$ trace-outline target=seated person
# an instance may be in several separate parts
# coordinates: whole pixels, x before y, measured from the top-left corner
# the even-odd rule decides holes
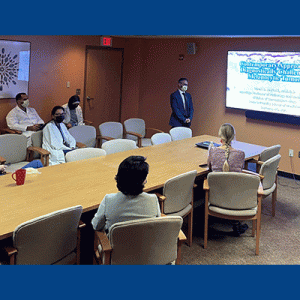
[[[34,160],[30,162],[24,166],[23,165],[22,169],[31,168],[37,169],[38,168],[42,168],[43,166],[42,162],[38,159],[37,159],[35,160]],[[6,174],[6,165],[0,165],[0,176]]]
[[[7,116],[6,119],[7,124],[10,129],[22,131],[22,134],[27,137],[27,146],[32,145],[30,137],[34,132],[42,129],[44,122],[39,116],[34,108],[28,107],[29,103],[28,96],[24,93],[20,93],[16,95],[16,100],[17,106],[10,111]]]
[[[209,151],[207,164],[210,170],[214,172],[241,172],[244,166],[245,157],[245,153],[243,151],[235,149],[231,147],[231,143],[235,136],[235,132],[234,128],[231,124],[225,123],[220,127],[219,132],[219,136],[221,139],[221,147],[212,147]],[[233,233],[236,237],[243,233],[248,229],[248,224],[242,224],[238,221],[233,221]]]
[[[121,162],[118,169],[118,172],[115,178],[119,192],[106,195],[100,204],[99,208],[91,222],[95,231],[104,229],[107,233],[114,223],[126,221],[147,218],[160,217],[161,215],[159,204],[156,194],[150,194],[143,192],[144,185],[146,182],[149,166],[144,157],[140,156],[130,156]]]
[[[83,121],[83,116],[81,107],[79,105],[80,101],[80,97],[77,95],[75,95],[71,97],[70,98],[68,102],[69,103],[64,104],[63,107],[65,110],[65,116],[64,123],[67,127],[68,129],[74,126],[83,125],[85,125]]]
[[[55,106],[52,110],[52,120],[44,127],[43,132],[43,141],[42,148],[50,152],[49,159],[49,165],[53,165],[63,163],[65,163],[65,153],[72,150],[76,148],[76,141],[72,135],[68,131],[65,125],[62,123],[64,119],[65,113],[63,107],[59,106]]]

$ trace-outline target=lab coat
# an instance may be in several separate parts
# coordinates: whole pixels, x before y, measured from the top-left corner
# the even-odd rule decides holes
[[[69,103],[67,103],[63,105],[63,107],[65,110],[65,115],[64,124],[68,124],[70,121],[71,117],[70,110],[68,104]],[[75,110],[77,116],[78,124],[79,125],[85,125],[85,123],[83,121],[83,117],[82,110],[80,106],[78,106]]]
[[[31,126],[35,124],[44,124],[44,122],[39,116],[35,109],[30,107],[26,108],[26,112],[25,112],[17,106],[11,110],[6,117],[6,121],[8,126],[10,129],[22,131],[22,134],[26,136],[27,138],[27,146],[31,146],[31,135],[35,132],[33,131],[28,131],[26,130],[28,126]]]
[[[65,156],[63,150],[69,150],[76,147],[76,141],[72,135],[69,132],[64,124],[60,123],[61,128],[67,143],[71,146],[69,148],[63,144],[63,138],[61,134],[54,121],[51,121],[44,127],[43,132],[43,141],[42,148],[50,152],[49,161],[49,165],[54,165],[62,163],[65,163]]]

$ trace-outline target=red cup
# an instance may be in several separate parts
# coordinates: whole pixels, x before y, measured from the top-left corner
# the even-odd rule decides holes
[[[12,175],[12,178],[15,180],[17,185],[23,185],[25,181],[26,171],[25,169],[20,169],[16,170]],[[15,178],[14,176],[15,174]]]

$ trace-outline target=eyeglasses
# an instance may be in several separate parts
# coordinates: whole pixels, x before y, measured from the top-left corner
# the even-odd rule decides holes
[[[61,114],[54,114],[55,117],[61,116],[65,116],[65,113]]]

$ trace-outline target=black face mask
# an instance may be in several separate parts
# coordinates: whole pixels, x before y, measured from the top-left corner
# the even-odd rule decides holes
[[[64,116],[57,116],[56,118],[55,116],[55,120],[58,124],[59,123],[63,122],[64,118]]]
[[[69,104],[69,108],[72,110],[77,108],[79,104]]]

